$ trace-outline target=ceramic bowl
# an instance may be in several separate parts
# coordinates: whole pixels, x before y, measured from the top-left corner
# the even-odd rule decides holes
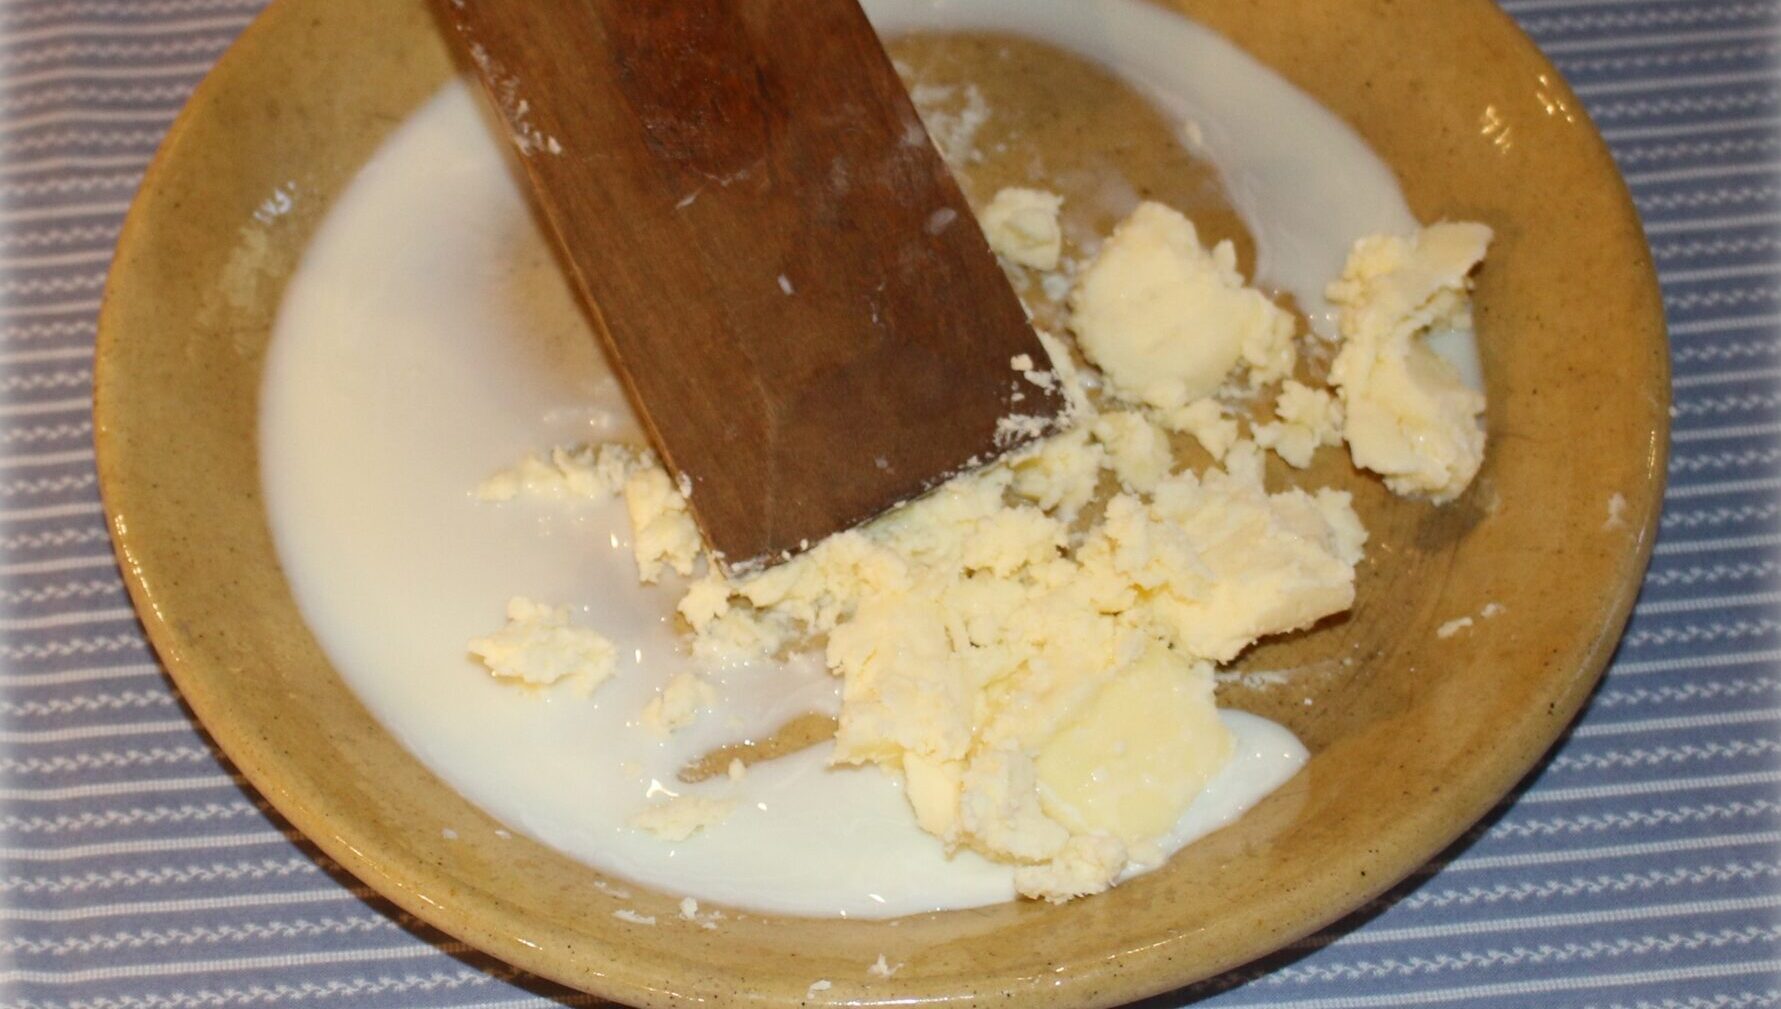
[[[674,897],[641,890],[622,903],[658,920],[652,929],[616,921],[602,874],[521,836],[510,837],[395,743],[343,684],[295,609],[266,527],[256,455],[257,398],[271,321],[293,267],[329,204],[390,131],[455,71],[423,0],[275,0],[195,93],[147,175],[119,243],[100,323],[95,401],[99,472],[119,559],[144,625],[180,690],[225,753],[280,812],[355,875],[442,931],[532,972],[624,1003],[794,1006],[808,1001],[1102,1006],[1169,990],[1271,952],[1358,907],[1431,858],[1494,806],[1557,739],[1595,684],[1628,615],[1655,533],[1667,445],[1667,354],[1658,289],[1639,225],[1602,142],[1559,75],[1487,0],[1405,4],[1378,0],[1194,0],[1181,6],[1271,65],[1353,124],[1396,170],[1419,217],[1485,220],[1499,235],[1476,292],[1493,446],[1477,487],[1448,509],[1393,500],[1367,480],[1358,500],[1374,536],[1351,617],[1251,652],[1248,668],[1299,668],[1283,687],[1256,676],[1227,687],[1225,701],[1287,722],[1315,754],[1298,776],[1237,823],[1183,850],[1164,869],[1065,907],[1026,902],[877,923],[744,915],[711,932],[677,918]],[[1439,637],[1437,626],[1495,603],[1502,609],[1485,632]],[[881,954],[904,966],[887,980],[864,971]]]

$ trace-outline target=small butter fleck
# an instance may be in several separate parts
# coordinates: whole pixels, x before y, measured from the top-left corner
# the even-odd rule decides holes
[[[1460,617],[1441,624],[1436,631],[1437,637],[1443,639],[1451,638],[1462,630],[1469,628],[1474,625],[1471,617]]]
[[[1607,518],[1602,528],[1605,532],[1619,529],[1625,526],[1625,514],[1627,507],[1627,501],[1623,495],[1617,492],[1608,499],[1607,506]]]
[[[889,978],[902,966],[901,964],[893,965],[889,964],[884,954],[880,953],[874,963],[867,968],[867,973],[873,977]]]
[[[733,806],[731,801],[695,795],[679,795],[664,802],[648,806],[630,819],[631,825],[665,840],[682,841],[703,829],[715,826],[728,815]]]
[[[642,710],[639,720],[643,727],[659,737],[665,737],[691,724],[702,711],[715,705],[717,698],[716,690],[708,683],[692,673],[683,672],[675,676],[666,684],[661,693],[651,699]]]

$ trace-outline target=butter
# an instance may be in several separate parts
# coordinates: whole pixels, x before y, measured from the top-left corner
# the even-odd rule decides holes
[[[1107,463],[1125,489],[1143,492],[1153,491],[1175,466],[1167,432],[1139,412],[1122,411],[1102,414],[1095,419],[1091,428],[1094,438],[1106,449],[1105,458]]]
[[[691,794],[683,794],[648,806],[630,818],[629,825],[668,841],[683,841],[700,831],[716,826],[728,816],[734,805],[734,801]]]
[[[1098,441],[1091,441],[1089,427],[1080,428],[1040,443],[1037,448],[1009,461],[1013,471],[1011,488],[1014,493],[1067,523],[1071,523],[1095,495],[1106,451]]]
[[[688,511],[685,497],[659,465],[654,464],[652,455],[650,464],[639,467],[628,476],[623,486],[623,493],[633,532],[633,547],[642,583],[654,583],[665,569],[671,569],[682,575],[690,575],[703,544],[697,527]]]
[[[705,681],[692,673],[681,673],[669,680],[661,692],[646,704],[639,717],[640,725],[657,736],[665,737],[691,724],[702,711],[713,706],[717,699],[716,691]]]
[[[1337,446],[1342,443],[1343,413],[1342,403],[1325,390],[1310,388],[1290,379],[1284,382],[1274,407],[1277,420],[1255,426],[1254,439],[1259,446],[1271,449],[1291,466],[1302,469],[1308,467],[1317,448],[1324,445]]]
[[[1093,564],[1103,565],[1144,595],[1142,610],[1153,628],[1189,657],[1225,662],[1262,636],[1305,628],[1325,616],[1347,609],[1353,601],[1355,571],[1366,536],[1346,492],[1289,490],[1270,495],[1262,488],[1260,455],[1251,442],[1232,448],[1223,470],[1178,474],[1163,483],[1149,503],[1125,494],[1110,501],[1105,522],[1083,548]]]
[[[1018,892],[1054,902],[1097,892],[1161,857],[1159,844],[1233,755],[1234,740],[1215,709],[1213,668],[1266,636],[1299,630],[1351,607],[1367,534],[1344,491],[1265,488],[1264,451],[1303,469],[1319,447],[1347,441],[1358,462],[1385,473],[1394,490],[1440,496],[1475,473],[1464,434],[1483,404],[1455,393],[1420,341],[1430,327],[1470,325],[1464,281],[1489,234],[1473,226],[1363,242],[1330,295],[1343,311],[1338,395],[1293,381],[1292,317],[1241,281],[1229,242],[1204,249],[1191,222],[1163,205],[1144,203],[1108,239],[1072,295],[1071,320],[1081,351],[1102,370],[1105,410],[1098,407],[1067,345],[1041,330],[1050,368],[1023,353],[1009,363],[1028,383],[1064,390],[1074,425],[766,571],[731,580],[708,561],[678,602],[697,659],[713,667],[753,661],[822,642],[824,662],[843,684],[832,762],[878,765],[900,776],[916,824],[946,845],[1014,865]],[[683,494],[647,453],[624,462],[621,474],[641,580],[696,572],[702,547]],[[985,230],[1012,262],[1051,254],[1050,236],[1037,215],[1058,209],[1038,192],[1005,190],[985,213]],[[687,673],[666,684],[638,721],[662,736],[690,724],[716,697],[706,681]],[[727,801],[685,795],[639,812],[632,824],[675,841],[722,819]],[[1243,440],[1238,420],[1212,396],[1240,373],[1251,386],[1281,382],[1270,419]],[[1171,433],[1193,436],[1219,464],[1195,473],[1176,464]],[[553,458],[535,481],[547,496],[564,466]]]
[[[1426,347],[1425,338],[1434,331],[1473,329],[1468,275],[1482,259],[1493,234],[1487,226],[1469,223],[1442,223],[1408,237],[1378,236],[1358,241],[1339,280],[1329,286],[1328,297],[1338,308],[1342,347],[1329,372],[1345,409],[1344,435],[1356,464],[1383,476],[1387,486],[1397,494],[1425,496],[1439,504],[1450,501],[1464,491],[1481,466],[1485,449],[1484,396],[1464,384],[1456,370]]]
[[[1071,838],[1053,859],[1040,865],[1022,866],[1015,871],[1016,890],[1023,896],[1058,903],[1104,891],[1111,885],[1127,862],[1128,852],[1119,839],[1103,835],[1079,835]]]
[[[606,501],[621,493],[627,477],[650,457],[648,451],[621,444],[604,444],[596,446],[557,447],[550,450],[547,456],[532,452],[514,466],[492,476],[478,484],[473,493],[480,501],[501,502],[516,498],[565,500],[576,499],[597,503]]]
[[[1145,202],[1114,230],[1078,281],[1071,296],[1071,326],[1087,359],[1104,372],[1112,389],[1124,399],[1169,411],[1216,392],[1239,362],[1247,366],[1251,385],[1285,378],[1296,360],[1293,316],[1245,284],[1237,271],[1235,248],[1226,240],[1208,250],[1201,244],[1195,226],[1181,214],[1156,202]]]
[[[1213,776],[1229,762],[1234,748],[1231,733],[1218,718],[1214,700],[1212,667],[1205,662],[1190,662],[1163,647],[1153,646],[1082,708],[1080,714],[1042,747],[1036,762],[1037,781],[1044,811],[1075,835],[1104,834],[1119,838],[1128,848],[1157,840],[1169,831]]]
[[[1000,746],[979,754],[971,763],[961,782],[960,822],[965,832],[987,851],[1024,862],[1047,862],[1062,850],[1071,835],[1068,829],[1046,814],[1037,791],[1037,777],[1033,758],[1022,750]]]
[[[976,146],[976,135],[991,116],[991,109],[976,84],[967,84],[962,87],[907,82],[911,99],[930,138],[946,163],[955,168],[982,160],[982,155]]]
[[[1124,856],[1098,881],[1088,877],[1111,847],[1077,838],[1144,833],[1138,807],[1150,802],[1155,822],[1172,821],[1228,751],[1228,740],[1214,720],[1202,660],[1224,661],[1261,636],[1302,627],[1352,603],[1353,571],[1366,536],[1343,493],[1268,492],[1262,487],[1259,449],[1247,442],[1231,448],[1224,469],[1148,475],[1109,500],[1100,519],[1075,535],[1060,516],[1022,498],[1022,475],[1058,508],[1090,481],[1093,444],[1076,431],[1031,454],[961,478],[872,524],[834,537],[784,565],[733,584],[728,620],[790,627],[791,642],[826,634],[826,664],[843,679],[843,700],[833,758],[838,763],[875,763],[902,774],[916,822],[948,844],[1028,867],[1060,862],[1050,882],[1031,881],[1036,893],[1093,892],[1122,871]],[[1170,760],[1136,769],[1140,777],[1103,808],[1076,798],[1067,771],[1095,757],[1093,741],[1124,734],[1147,740],[1183,734],[1202,749],[1164,749]],[[1147,418],[1137,414],[1106,427],[1108,441],[1161,439]],[[1116,721],[1150,717],[1120,730]]]
[[[1240,425],[1217,400],[1202,398],[1164,414],[1164,424],[1172,430],[1193,436],[1214,460],[1221,461],[1240,438]]]
[[[1019,265],[1044,271],[1057,269],[1062,247],[1062,231],[1058,220],[1063,198],[1047,191],[1018,187],[1001,189],[978,216],[991,249],[1004,258]]]
[[[512,597],[506,608],[507,622],[498,632],[469,641],[468,648],[497,678],[514,680],[532,687],[547,687],[564,681],[572,684],[577,693],[586,695],[614,674],[616,668],[614,647],[607,639],[592,630],[570,624],[568,607],[552,607],[521,597]]]

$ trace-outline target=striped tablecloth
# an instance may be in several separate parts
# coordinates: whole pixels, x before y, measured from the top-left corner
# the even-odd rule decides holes
[[[1781,213],[1777,213],[1778,10],[1774,0],[1516,0],[1506,5],[1566,73],[1600,125],[1632,187],[1659,265],[1673,339],[1676,404],[1672,483],[1654,563],[1617,660],[1578,728],[1521,792],[1445,857],[1343,924],[1259,965],[1156,1003],[1317,1008],[1439,1005],[1727,1009],[1781,1004],[1781,608],[1776,576],[1781,540]],[[89,384],[98,297],[120,221],[147,161],[182,101],[264,0],[0,0],[0,1006],[82,1009],[288,1005],[367,1007],[547,1006],[588,1001],[473,954],[394,910],[305,844],[220,762],[165,679],[133,618],[109,549],[94,480]]]

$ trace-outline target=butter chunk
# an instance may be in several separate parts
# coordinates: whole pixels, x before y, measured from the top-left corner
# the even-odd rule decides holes
[[[1175,464],[1167,433],[1139,412],[1122,411],[1105,413],[1096,418],[1092,428],[1093,436],[1107,450],[1106,460],[1117,477],[1126,488],[1142,492],[1150,492],[1168,475]]]
[[[1214,680],[1209,664],[1191,662],[1160,646],[1152,646],[1145,655],[1106,685],[1040,752],[1035,765],[1045,812],[1075,834],[1111,834],[1130,846],[1154,841],[1168,833],[1214,775],[1230,761],[1234,748],[1233,736],[1218,718],[1213,696]]]
[[[958,806],[962,780],[962,762],[934,760],[918,752],[908,751],[901,756],[906,795],[921,829],[949,843],[955,842],[958,835]]]
[[[688,510],[686,499],[659,465],[646,465],[631,473],[624,483],[623,491],[633,533],[633,548],[641,582],[652,583],[658,580],[666,567],[682,575],[690,575],[702,546],[700,534]]]
[[[728,816],[734,805],[734,801],[689,794],[683,794],[649,806],[631,817],[629,825],[669,841],[684,841],[698,831],[716,826]]]
[[[640,715],[640,723],[651,732],[664,737],[691,724],[702,710],[712,707],[716,701],[716,692],[709,683],[691,673],[681,673],[669,680],[660,693],[646,704]]]
[[[978,755],[964,775],[960,800],[961,824],[978,845],[991,855],[1024,862],[1047,861],[1060,852],[1071,836],[1067,829],[1044,812],[1037,789],[1036,772],[1032,758],[1019,750],[997,749]]]
[[[1262,486],[1260,456],[1252,443],[1244,443],[1231,451],[1224,470],[1209,470],[1203,477],[1184,471],[1161,484],[1149,504],[1126,494],[1109,501],[1105,523],[1097,532],[1105,548],[1084,552],[1145,590],[1151,624],[1190,656],[1224,663],[1260,637],[1307,627],[1322,617],[1347,609],[1354,599],[1354,570],[1366,537],[1345,492],[1323,490],[1314,495],[1296,489],[1269,496]]]
[[[1307,387],[1293,380],[1286,380],[1274,407],[1277,420],[1255,426],[1254,437],[1257,444],[1270,449],[1295,468],[1307,468],[1317,448],[1324,445],[1336,446],[1342,443],[1343,412],[1342,403],[1326,391]]]
[[[1341,279],[1329,286],[1328,297],[1338,308],[1342,346],[1329,373],[1345,407],[1344,435],[1356,464],[1382,475],[1389,489],[1400,495],[1426,496],[1436,503],[1449,502],[1465,490],[1481,466],[1485,449],[1484,394],[1467,387],[1456,370],[1427,347],[1426,337],[1440,331],[1472,331],[1469,275],[1482,259],[1493,236],[1490,228],[1474,223],[1442,223],[1408,237],[1376,236],[1356,242]]]
[[[621,493],[629,474],[640,465],[645,453],[631,446],[619,444],[604,444],[596,446],[555,447],[546,455],[531,453],[514,466],[482,481],[473,492],[479,500],[501,502],[521,498],[552,500],[581,499],[597,503],[609,500]]]
[[[1364,533],[1344,494],[1264,491],[1260,451],[1247,441],[1230,448],[1222,470],[1158,475],[1165,436],[1143,415],[1118,414],[1099,434],[1145,466],[1122,465],[1154,490],[1118,493],[1075,542],[1058,511],[1088,497],[1100,462],[1115,455],[1081,428],[1017,458],[950,482],[931,495],[858,529],[832,537],[791,562],[731,584],[731,606],[696,635],[695,653],[731,627],[773,626],[789,644],[826,635],[826,664],[844,681],[833,762],[878,764],[901,776],[917,823],[951,848],[966,847],[1020,868],[1028,892],[1055,900],[1104,888],[1123,870],[1128,834],[1140,851],[1148,833],[1173,823],[1229,742],[1211,710],[1209,676],[1196,659],[1228,659],[1261,635],[1293,629],[1349,605]],[[1070,774],[1093,776],[1109,768],[1132,769],[1132,781],[1097,805],[1073,792]],[[1145,762],[1151,748],[1169,765],[1173,779]],[[1113,752],[1127,735],[1134,741],[1130,755]]]
[[[467,647],[497,678],[516,680],[529,686],[542,687],[562,682],[571,682],[579,693],[589,693],[614,674],[616,667],[615,651],[610,641],[595,631],[570,624],[568,607],[551,607],[522,597],[513,597],[506,607],[507,624],[493,634],[471,640]]]
[[[937,766],[966,757],[973,739],[973,693],[960,664],[953,661],[947,614],[938,598],[923,593],[871,598],[862,603],[852,619],[830,631],[827,654],[830,666],[844,673],[843,701],[836,739],[836,762],[901,762],[905,752],[911,752]]]
[[[1066,398],[1065,418],[1079,421],[1094,416],[1095,410],[1088,394],[1082,374],[1075,359],[1059,337],[1041,328],[1036,328],[1035,332],[1052,365],[1051,372],[1056,375]]]
[[[677,610],[695,632],[703,630],[716,620],[726,615],[730,609],[730,586],[714,567],[705,577],[691,584],[677,606]]]
[[[1227,240],[1208,250],[1202,246],[1193,223],[1172,208],[1146,201],[1116,228],[1077,283],[1072,296],[1071,323],[1084,355],[1104,372],[1113,390],[1123,398],[1168,411],[1215,392],[1239,363],[1246,363],[1253,385],[1289,375],[1295,359],[1292,316],[1256,290],[1246,287],[1236,268],[1235,248]]]
[[[1019,265],[1046,271],[1056,270],[1061,252],[1062,236],[1059,218],[1063,198],[1051,192],[1029,188],[1009,187],[999,191],[981,213],[980,222],[991,248],[999,255]]]
[[[693,654],[695,659],[706,666],[722,668],[766,660],[780,652],[793,635],[787,619],[782,616],[739,608],[727,608],[724,612],[700,627],[693,641]]]
[[[1015,871],[1015,884],[1018,893],[1025,897],[1059,903],[1101,892],[1109,888],[1121,873],[1127,861],[1126,846],[1116,838],[1103,835],[1079,835],[1071,838],[1054,859],[1044,864],[1018,867]]]
[[[1013,473],[1011,488],[1013,492],[1066,522],[1072,522],[1094,496],[1106,452],[1102,445],[1090,440],[1090,430],[1084,427],[1044,441],[1029,451],[1009,460]]]
[[[1221,461],[1240,438],[1240,425],[1217,400],[1203,398],[1168,412],[1164,417],[1164,423],[1169,429],[1193,436],[1214,460]]]

